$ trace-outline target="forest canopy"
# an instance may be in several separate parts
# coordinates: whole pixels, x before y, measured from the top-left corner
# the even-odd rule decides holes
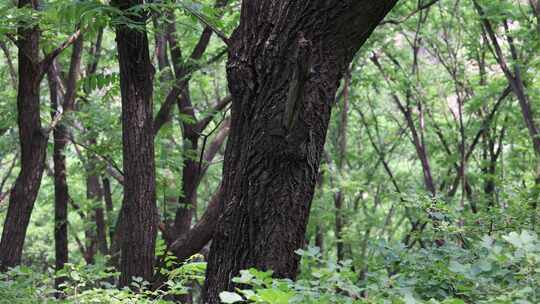
[[[540,303],[540,0],[338,0],[5,0],[0,3],[0,232],[0,303],[319,303],[524,303]]]

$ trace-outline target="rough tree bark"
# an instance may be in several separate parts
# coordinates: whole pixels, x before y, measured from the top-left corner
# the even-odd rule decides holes
[[[154,140],[152,100],[152,82],[154,71],[150,60],[147,33],[125,25],[117,25],[116,34],[120,68],[120,81],[122,100],[123,161],[124,175],[124,197],[122,209],[122,220],[124,225],[130,229],[124,229],[121,248],[120,277],[119,286],[127,286],[133,277],[140,277],[148,281],[152,278],[153,272],[156,236],[157,232],[157,219],[155,183]],[[128,14],[128,10],[134,6],[143,4],[143,0],[115,0],[112,4],[126,13],[129,20],[140,25],[145,23],[146,16]]]
[[[15,266],[20,263],[26,232],[35,200],[39,190],[44,169],[44,164],[46,152],[47,137],[42,131],[40,117],[40,96],[39,87],[42,76],[41,67],[39,63],[39,45],[40,33],[38,27],[27,27],[23,25],[18,30],[18,76],[19,74],[17,101],[19,136],[21,155],[21,170],[10,193],[9,205],[0,243],[0,270]],[[33,9],[37,9],[38,1],[20,0],[17,7],[32,6]]]
[[[381,20],[395,4],[396,0],[373,1],[361,0],[328,1],[254,0],[242,2],[240,23],[229,42],[229,58],[227,69],[229,88],[233,97],[230,137],[226,149],[223,177],[224,194],[221,203],[222,214],[215,232],[210,253],[203,299],[204,303],[219,303],[219,292],[234,288],[231,280],[240,270],[252,267],[273,270],[276,276],[293,278],[297,273],[299,257],[294,252],[304,244],[304,236],[332,106],[340,79],[357,51]]]

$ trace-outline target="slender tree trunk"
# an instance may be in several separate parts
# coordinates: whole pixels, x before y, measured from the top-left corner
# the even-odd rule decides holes
[[[152,278],[153,272],[157,226],[158,220],[156,206],[153,118],[152,103],[152,82],[154,71],[150,60],[147,33],[124,25],[118,25],[116,29],[116,39],[119,56],[120,72],[120,81],[122,101],[123,160],[124,176],[124,194],[122,223],[127,229],[123,229],[120,269],[121,274],[119,282],[120,286],[127,286],[131,281],[132,277],[140,277],[148,281]],[[114,0],[113,5],[121,10],[126,11],[135,6],[143,4],[143,0]],[[127,14],[128,18],[135,22],[144,24],[146,18],[139,15],[131,15]]]
[[[66,128],[62,123],[53,130],[54,146],[53,151],[54,173],[54,192],[55,197],[54,212],[55,213],[54,220],[55,258],[55,272],[60,271],[68,261],[68,210],[69,196],[66,173],[67,174],[65,150],[68,141]],[[54,75],[55,70],[54,65],[47,71],[49,84],[51,107],[52,110],[51,115],[53,119],[60,107],[58,82],[55,80],[58,75]],[[65,283],[65,277],[57,277],[55,280],[55,288],[59,289],[60,284]]]
[[[242,3],[240,24],[229,41],[228,82],[233,99],[230,137],[227,145],[223,173],[224,195],[221,201],[222,215],[212,242],[203,297],[203,303],[219,303],[219,293],[224,290],[231,290],[234,286],[231,280],[242,269],[253,267],[264,270],[272,269],[277,277],[293,278],[297,275],[299,257],[294,253],[305,243],[305,231],[329,121],[331,109],[339,82],[357,50],[396,2],[392,0],[384,1],[345,0],[338,3],[325,1],[253,0]]]
[[[536,18],[536,22],[537,24],[536,29],[537,27],[537,33],[539,36],[540,38],[540,0],[529,0],[530,5],[533,13]]]
[[[315,230],[315,246],[319,248],[321,254],[324,258],[325,233],[323,228],[324,224],[320,222],[317,222]],[[319,171],[316,181],[315,199],[317,199],[317,196],[321,197],[322,193],[322,190],[324,186],[325,179],[324,178],[324,171]]]
[[[22,26],[18,30],[19,38],[18,69],[19,76],[17,101],[19,136],[21,155],[21,169],[10,194],[9,205],[0,243],[0,271],[20,264],[25,237],[31,214],[40,187],[46,153],[47,137],[42,131],[40,117],[40,94],[39,89],[42,76],[41,67],[38,63],[39,59],[39,43],[40,33],[38,28]],[[21,8],[31,4],[33,9],[37,9],[38,1],[20,0],[17,6]]]
[[[71,199],[69,195],[67,181],[67,171],[65,153],[66,146],[69,141],[68,127],[61,121],[53,130],[54,144],[53,154],[54,168],[55,206],[55,227],[56,271],[61,270],[68,261],[68,233],[67,229],[68,219],[68,204]],[[80,72],[80,68],[81,56],[83,48],[83,39],[80,35],[79,38],[74,42],[66,84],[66,92],[62,96],[59,86],[61,79],[60,72],[56,60],[54,60],[47,72],[52,110],[51,115],[53,122],[59,114],[73,110],[75,101],[77,86],[76,87]],[[56,287],[66,280],[64,277],[56,278]]]
[[[108,229],[107,231],[109,236],[110,243],[112,243],[113,237],[113,220],[114,214],[113,216],[114,207],[112,198],[112,194],[111,190],[110,181],[107,177],[103,177],[102,179],[103,189],[103,193],[105,202],[106,210],[106,216],[107,220],[106,225]]]
[[[89,153],[87,159],[86,177],[87,199],[93,203],[89,218],[96,225],[91,225],[86,232],[87,242],[87,261],[92,262],[93,263],[95,255],[98,251],[103,255],[107,254],[108,250],[107,248],[106,229],[103,206],[103,190],[100,181],[99,173],[96,168],[97,160],[93,154]],[[95,140],[91,140],[89,145],[94,145],[96,144]]]
[[[198,152],[198,147],[200,134],[196,127],[196,122],[191,123],[185,122],[183,124],[184,149],[182,176],[182,194],[179,198],[179,206],[176,213],[174,227],[175,235],[179,236],[185,233],[190,229],[195,209],[197,205],[196,200],[199,176],[199,163],[192,156]],[[186,106],[187,102],[185,100],[189,99],[189,94],[188,83],[185,83],[181,93],[179,107]],[[189,102],[190,109],[182,109],[181,112],[191,112],[190,115],[195,115],[191,106],[191,102]]]
[[[316,226],[315,239],[315,246],[319,248],[322,255],[323,253],[324,255],[324,235],[320,224]]]
[[[95,209],[96,236],[97,240],[97,248],[100,254],[104,255],[108,254],[107,235],[107,226],[105,220],[104,210],[101,206]],[[97,203],[102,204],[102,200]]]
[[[338,167],[338,173],[340,177],[338,185],[339,189],[334,198],[335,208],[335,229],[337,245],[336,244],[337,256],[337,260],[340,261],[344,260],[344,247],[342,231],[344,223],[343,204],[345,199],[343,190],[341,188],[341,180],[343,176],[347,150],[347,127],[348,123],[349,97],[350,73],[351,72],[347,71],[344,78],[343,95],[343,103],[342,105],[339,129],[339,144],[338,159],[337,163]]]
[[[495,152],[495,141],[492,134],[492,128],[483,136],[484,144],[483,154],[482,156],[484,164],[482,168],[482,172],[484,177],[484,193],[487,204],[488,210],[495,206],[495,175],[496,171],[497,159]]]

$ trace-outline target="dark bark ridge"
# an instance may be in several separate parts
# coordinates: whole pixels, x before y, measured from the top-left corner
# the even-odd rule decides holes
[[[332,106],[340,80],[355,54],[381,20],[395,4],[396,0],[380,1],[297,1],[256,0],[242,2],[240,25],[230,39],[229,58],[227,69],[229,88],[233,97],[230,137],[227,146],[224,164],[223,181],[224,192],[220,206],[222,213],[214,236],[210,254],[204,296],[204,303],[219,303],[218,292],[234,288],[231,280],[240,270],[249,268],[272,269],[277,277],[294,278],[297,272],[299,258],[294,252],[303,245],[306,226]]]

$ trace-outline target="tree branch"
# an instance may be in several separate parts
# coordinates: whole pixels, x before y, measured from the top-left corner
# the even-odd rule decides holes
[[[187,5],[183,4],[183,2],[180,2],[180,5],[187,11],[195,17],[203,24],[208,28],[212,30],[229,48],[230,45],[230,39],[220,30],[208,21],[206,17],[201,14]]]
[[[220,213],[220,203],[223,192],[221,184],[212,197],[205,212],[197,224],[194,226],[187,232],[175,240],[170,244],[169,249],[179,260],[183,261],[200,251],[212,238]]]
[[[18,153],[16,153],[9,167],[5,176],[2,180],[0,184],[0,202],[1,204],[5,197],[7,197],[8,192],[3,193],[3,189],[5,185],[5,184],[11,175],[12,172],[17,162],[18,158]]]
[[[392,24],[397,25],[404,22],[416,14],[424,10],[429,8],[438,2],[440,0],[433,0],[429,2],[418,7],[417,9],[410,13],[405,17],[399,20],[394,19],[390,19],[382,21],[380,25],[388,24]]]
[[[42,73],[47,70],[47,69],[55,58],[63,51],[77,40],[81,34],[81,29],[77,29],[70,37],[55,49],[46,55],[45,56],[39,64]]]
[[[220,112],[228,106],[232,101],[232,96],[229,95],[222,99],[216,102],[212,108],[212,109],[208,115],[200,120],[197,125],[197,129],[202,132],[214,118],[216,114]]]
[[[18,80],[17,79],[17,73],[14,66],[11,56],[11,55],[7,46],[3,41],[0,41],[0,47],[5,55],[12,84],[15,90],[17,89]]]

